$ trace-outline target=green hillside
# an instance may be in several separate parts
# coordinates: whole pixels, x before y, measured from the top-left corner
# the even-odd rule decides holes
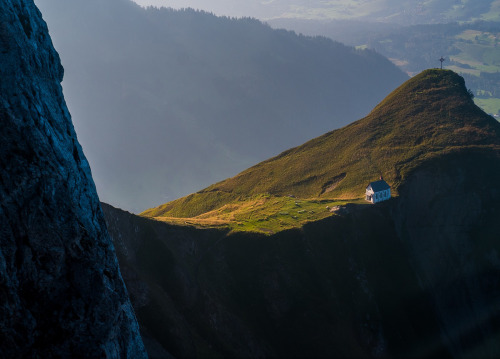
[[[242,172],[236,176],[215,184],[201,191],[146,211],[142,215],[176,223],[229,226],[235,229],[271,232],[300,225],[330,215],[330,207],[348,202],[363,202],[365,185],[381,176],[391,185],[395,196],[409,171],[423,161],[443,155],[465,151],[490,148],[498,150],[500,146],[500,124],[475,105],[461,77],[452,71],[435,69],[425,71],[406,82],[395,90],[366,117],[343,128],[328,133],[261,163]]]

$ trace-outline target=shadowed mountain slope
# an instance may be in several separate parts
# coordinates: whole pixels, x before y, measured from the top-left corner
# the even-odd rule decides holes
[[[497,299],[500,294],[500,221],[500,193],[497,184],[500,179],[500,154],[493,150],[467,150],[426,159],[408,173],[399,189],[400,197],[375,205],[370,205],[305,225],[300,229],[284,231],[269,236],[248,232],[230,233],[220,230],[179,227],[141,217],[103,205],[108,227],[117,247],[119,260],[143,333],[154,340],[148,348],[151,357],[162,358],[161,347],[178,356],[276,357],[381,358],[497,358],[500,352],[500,330]]]
[[[128,0],[36,0],[42,9],[66,70],[64,90],[83,147],[89,159],[100,196],[105,201],[136,212],[182,196],[233,175],[248,167],[273,155],[332,129],[343,126],[365,115],[394,88],[408,77],[386,59],[372,51],[361,51],[324,38],[312,38],[281,30],[274,30],[254,19],[230,19],[192,10],[144,9]]]
[[[0,350],[0,358],[123,358],[134,359],[147,357],[139,331],[137,321],[120,273],[113,245],[108,234],[88,163],[78,142],[60,86],[63,76],[63,69],[50,39],[46,25],[32,0],[0,0]]]
[[[463,79],[452,71],[440,70],[427,70],[409,80],[391,93],[368,116],[341,129],[333,131],[261,163],[233,177],[191,195],[144,212],[143,215],[153,217],[195,217],[229,204],[261,194],[276,196],[292,195],[305,199],[309,198],[320,199],[330,198],[351,200],[362,198],[367,183],[382,176],[392,186],[395,194],[411,169],[426,160],[447,154],[473,150],[498,150],[500,145],[500,124],[476,106],[466,88]]]
[[[403,357],[407,356],[448,358],[449,354],[441,341],[435,312],[426,293],[419,288],[418,281],[408,262],[405,247],[399,240],[390,216],[390,206],[372,207],[348,217],[336,216],[306,225],[302,230],[284,231],[271,236],[242,232],[227,236],[227,231],[178,227],[140,217],[103,205],[109,229],[117,248],[121,268],[135,307],[150,358],[165,358],[158,348],[169,348],[174,356],[189,357],[292,357],[300,358],[319,357],[338,358]]]

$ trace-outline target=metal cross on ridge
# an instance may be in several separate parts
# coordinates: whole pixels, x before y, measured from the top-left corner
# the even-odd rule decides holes
[[[441,62],[441,70],[443,67],[443,63],[445,60],[446,59],[442,57],[438,60]]]

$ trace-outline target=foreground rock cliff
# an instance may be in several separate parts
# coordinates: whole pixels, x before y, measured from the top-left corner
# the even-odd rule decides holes
[[[49,37],[46,25],[32,0],[0,0],[0,7],[0,239],[0,358],[52,358],[56,357],[127,358],[145,358],[146,354],[139,333],[137,322],[121,277],[112,243],[107,232],[88,164],[78,143],[62,93],[60,83],[63,77],[63,69]]]

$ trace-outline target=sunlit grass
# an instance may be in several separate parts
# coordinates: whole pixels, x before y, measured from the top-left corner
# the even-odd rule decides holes
[[[154,217],[158,220],[173,224],[209,228],[217,227],[228,228],[234,231],[247,231],[271,234],[288,229],[301,227],[308,222],[315,221],[334,215],[337,206],[342,206],[348,203],[359,203],[368,204],[363,199],[339,200],[305,199],[300,199],[288,196],[283,197],[265,194],[254,196],[246,200],[235,201],[216,209],[191,218],[180,218],[164,216]]]
[[[341,129],[330,132],[254,166],[233,177],[215,184],[201,191],[146,211],[142,215],[178,224],[201,226],[224,226],[236,231],[250,231],[273,233],[286,229],[300,227],[309,221],[315,221],[333,214],[326,208],[353,202],[363,202],[365,189],[369,182],[376,180],[382,175],[391,187],[394,196],[398,196],[398,188],[413,169],[428,160],[452,153],[498,147],[498,124],[474,105],[462,78],[449,70],[427,70],[411,79],[387,96],[368,116]]]

